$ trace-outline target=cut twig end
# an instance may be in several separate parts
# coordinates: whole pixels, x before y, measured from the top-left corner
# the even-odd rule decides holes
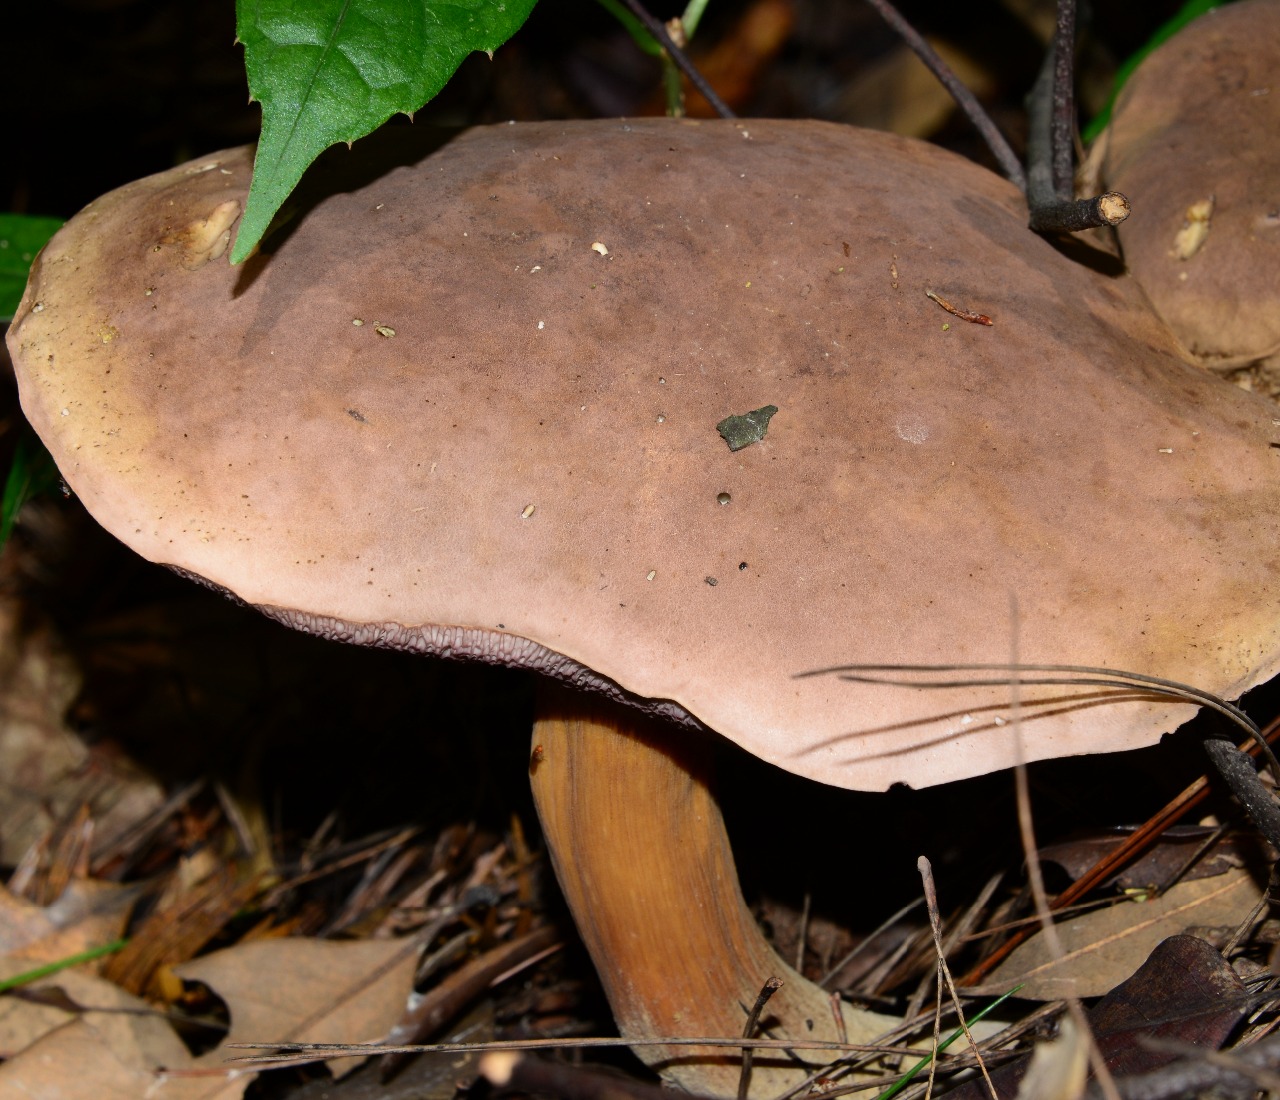
[[[1131,212],[1131,206],[1126,196],[1119,192],[1111,191],[1100,195],[1097,200],[1099,215],[1105,219],[1107,225],[1114,226],[1127,219]]]
[[[1126,219],[1131,211],[1130,203],[1122,193],[1111,191],[1095,197],[1061,202],[1051,202],[1043,205],[1033,204],[1031,209],[1030,228],[1039,233],[1072,233],[1094,228],[1113,227]]]

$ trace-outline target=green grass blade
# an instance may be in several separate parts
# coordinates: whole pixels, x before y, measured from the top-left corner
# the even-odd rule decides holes
[[[901,1078],[878,1096],[875,1100],[889,1100],[903,1089],[921,1072],[928,1067],[936,1054],[944,1051],[965,1033],[963,1028],[956,1028],[947,1038],[939,1043],[937,1050],[926,1055],[905,1072]],[[968,1021],[970,1026],[980,1020],[1021,989],[1023,985],[1019,984],[970,1017]]]
[[[55,973],[96,959],[118,951],[124,947],[128,941],[124,939],[119,939],[97,947],[44,965],[0,981],[0,993],[41,979]]]
[[[11,533],[19,511],[28,500],[49,490],[57,483],[58,473],[53,460],[33,431],[24,424],[0,497],[0,550],[4,547]]]
[[[523,25],[536,0],[237,0],[237,38],[243,44],[251,99],[262,104],[263,123],[250,192],[232,251],[232,263],[244,260],[262,238],[274,216],[313,160],[327,147],[341,142],[350,143],[371,132],[396,113],[412,114],[437,94],[468,54],[477,51],[493,52]]]

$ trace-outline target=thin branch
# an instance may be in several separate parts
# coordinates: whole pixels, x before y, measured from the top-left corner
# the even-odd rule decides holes
[[[1027,182],[1021,163],[1006,139],[977,99],[929,44],[903,17],[888,0],[869,0],[870,4],[899,35],[946,89],[985,141],[1005,176],[1025,193],[1027,189]]]
[[[1228,740],[1209,739],[1204,742],[1206,751],[1215,767],[1244,809],[1252,823],[1273,847],[1280,849],[1280,807],[1271,791],[1261,782],[1252,760]]]
[[[667,1036],[655,1038],[574,1038],[526,1039],[468,1043],[464,1042],[391,1046],[381,1043],[342,1044],[338,1043],[264,1042],[227,1043],[227,1049],[273,1049],[279,1053],[257,1056],[242,1056],[229,1060],[238,1064],[286,1063],[301,1060],[325,1060],[337,1057],[361,1057],[389,1053],[423,1054],[428,1053],[449,1054],[506,1050],[523,1051],[532,1050],[610,1048],[662,1046],[746,1048],[785,1051],[796,1050],[815,1050],[876,1055],[908,1056],[919,1051],[908,1043],[857,1043],[810,1039],[802,1037],[781,1039],[744,1039],[740,1037],[686,1036]]]
[[[942,937],[941,921],[931,864],[927,857],[920,855],[917,864],[921,877],[939,973],[944,981],[959,1022],[970,1047],[977,1056],[977,1063],[992,1099],[999,1100],[996,1090],[964,1014],[962,1004],[946,960]],[[933,1058],[930,1065],[930,1085],[932,1086],[934,1068],[937,1060]],[[936,991],[939,1010],[943,999],[943,988]],[[935,1042],[939,1016],[935,1013]]]
[[[1074,199],[1075,124],[1074,67],[1076,0],[1058,0],[1055,35],[1027,101],[1029,124],[1028,142],[1027,195],[1032,230],[1042,234],[1073,233],[1087,229],[1115,226],[1129,216],[1131,206],[1124,195],[1112,191],[1093,198]]]
[[[775,976],[771,976],[764,983],[753,1006],[748,1015],[743,1034],[743,1039],[748,1040],[753,1038],[763,1009],[771,997],[783,984],[782,980]],[[747,1047],[742,1050],[741,1069],[738,1088],[737,1100],[746,1100],[750,1084],[754,1053],[753,1049]]]
[[[1092,228],[1113,227],[1126,219],[1132,211],[1126,196],[1119,192],[1111,191],[1092,198],[1072,199],[1040,206],[1031,205],[1030,228],[1039,233],[1072,233]]]
[[[1053,84],[1051,121],[1052,175],[1055,198],[1061,203],[1074,199],[1074,149],[1076,125],[1074,95],[1074,65],[1076,34],[1076,0],[1058,0],[1055,33],[1052,47],[1053,65]]]
[[[512,1092],[556,1097],[560,1100],[667,1100],[672,1094],[661,1086],[621,1076],[534,1058],[510,1051],[488,1053],[480,1059],[478,1069],[498,1093]],[[690,1100],[700,1100],[696,1095],[683,1094]]]
[[[675,44],[663,23],[652,15],[639,0],[624,0],[626,6],[664,48],[670,58],[704,97],[720,117],[729,119],[738,117],[717,94],[706,79],[696,68],[682,49]]]

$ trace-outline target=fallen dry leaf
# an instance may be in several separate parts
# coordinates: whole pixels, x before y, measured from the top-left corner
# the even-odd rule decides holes
[[[122,935],[131,908],[139,893],[138,888],[88,880],[73,880],[54,904],[43,907],[15,896],[0,885],[0,966],[6,956],[20,956],[26,964],[6,972],[7,976],[111,942]]]
[[[80,686],[79,674],[50,631],[42,626],[31,627],[24,619],[24,605],[12,598],[0,598],[0,864],[13,866],[61,820],[85,803],[91,808],[97,844],[105,843],[150,813],[164,801],[162,788],[120,758],[93,753],[67,727],[63,719]]]
[[[91,1012],[55,1027],[0,1066],[0,1096],[38,1100],[207,1100],[239,1100],[254,1074],[206,1073],[193,1068],[190,1054],[162,1018],[148,1011],[145,1003],[97,978],[91,988],[71,982],[81,995],[102,998],[89,1003],[116,1005],[115,1012]],[[133,1008],[133,1012],[121,1013],[120,1008]]]
[[[155,910],[135,930],[128,944],[109,959],[103,969],[104,975],[135,994],[155,994],[151,983],[162,968],[190,960],[213,939],[232,918],[259,890],[256,881],[240,877],[233,866],[220,867],[204,881],[172,898],[169,908]]]
[[[956,109],[955,100],[905,43],[864,66],[845,87],[834,109],[835,117],[850,124],[891,131],[903,135],[926,138],[935,133]],[[993,87],[992,73],[970,55],[944,40],[929,35],[928,41],[963,83],[981,97],[989,95]]]
[[[151,1006],[100,977],[72,969],[23,987],[35,994],[50,994],[41,1000],[7,997],[0,999],[0,1055],[24,1051],[50,1033],[78,1019],[88,1024],[122,1063],[135,1069],[187,1064],[191,1056],[163,1016]],[[10,971],[9,965],[0,964],[0,975]]]
[[[72,1004],[92,1010],[76,1015],[62,1007],[5,999],[0,1005],[0,1052],[13,1054],[0,1068],[0,1096],[77,1100],[237,1100],[256,1074],[253,1070],[224,1063],[247,1052],[220,1047],[194,1060],[160,1013],[136,997],[93,975],[67,971],[37,984],[36,988],[59,989]],[[297,938],[259,941],[234,946],[176,968],[184,979],[204,981],[227,1001],[232,1023],[226,1042],[318,1041],[365,1041],[382,1037],[402,1014],[412,987],[418,954],[403,941],[332,942]],[[344,1059],[343,1069],[358,1063]]]
[[[1161,942],[1135,973],[1101,998],[1087,1015],[1089,1027],[1110,1072],[1119,1079],[1145,1073],[1165,1065],[1180,1055],[1152,1046],[1150,1039],[1174,1040],[1178,1045],[1218,1051],[1249,1009],[1243,984],[1221,954],[1205,940],[1180,934]],[[1011,1100],[1019,1092],[1032,1058],[1025,1056],[995,1069],[990,1076],[997,1100]],[[947,1100],[989,1100],[990,1094],[984,1081],[975,1077],[948,1093]]]
[[[331,941],[301,938],[247,942],[173,968],[181,978],[205,982],[227,1002],[232,1022],[226,1043],[319,1042],[365,1042],[383,1038],[402,1016],[412,988],[418,953],[405,941]],[[218,1049],[202,1057],[202,1064],[220,1064],[229,1057],[240,1057],[254,1052]],[[347,1058],[341,1068],[350,1069],[359,1063]]]
[[[1139,903],[1124,902],[1057,924],[1064,953],[1060,959],[1052,957],[1042,935],[1035,936],[1013,952],[976,991],[985,993],[1002,992],[1022,982],[1020,997],[1039,1000],[1100,996],[1118,984],[1141,965],[1159,942],[1195,926],[1233,926],[1244,918],[1262,895],[1249,871],[1238,869],[1216,877],[1180,883],[1156,899]]]
[[[1200,826],[1177,826],[1168,830],[1143,855],[1124,866],[1107,883],[1125,889],[1160,888],[1177,878],[1183,881],[1221,875],[1233,868],[1241,866],[1257,855],[1257,836],[1229,834],[1220,838],[1189,867],[1188,862],[1214,832],[1212,828]],[[1127,842],[1131,834],[1110,831],[1080,836],[1040,849],[1041,864],[1057,864],[1073,880],[1081,878],[1102,859],[1116,851]]]

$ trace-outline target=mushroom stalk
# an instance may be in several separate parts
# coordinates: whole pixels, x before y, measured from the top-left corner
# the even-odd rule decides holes
[[[622,1035],[628,1039],[739,1035],[762,985],[772,976],[783,980],[761,1020],[761,1035],[869,1043],[899,1021],[843,1004],[845,1036],[839,1035],[829,995],[785,964],[767,942],[743,900],[726,831],[710,782],[712,747],[708,739],[557,686],[546,686],[534,732],[532,788],[557,877],[604,986]],[[635,1052],[668,1079],[693,1092],[732,1097],[738,1089],[740,1052],[710,1048],[645,1046]],[[779,1095],[822,1065],[800,1049],[789,1057],[757,1051],[752,1071],[750,1096]]]

